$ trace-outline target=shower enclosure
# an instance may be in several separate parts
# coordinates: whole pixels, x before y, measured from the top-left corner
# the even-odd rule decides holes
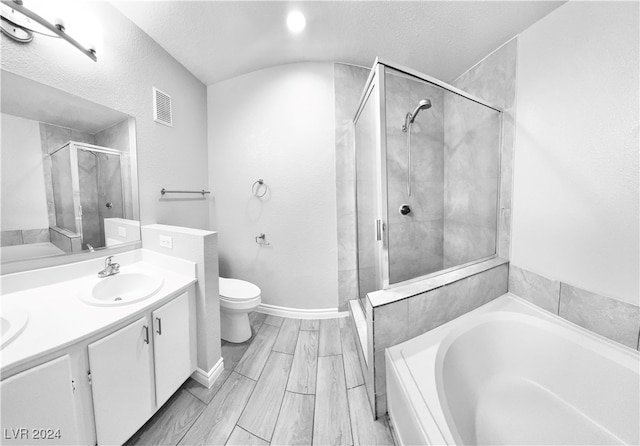
[[[122,152],[113,149],[77,142],[68,142],[60,148],[50,153],[52,174],[53,194],[55,208],[56,226],[81,236],[82,249],[105,247],[104,218],[122,218],[124,214],[124,206],[122,164]]]
[[[363,299],[367,293],[406,284],[496,256],[497,242],[502,110],[440,81],[412,70],[387,63],[378,59],[372,69],[354,119],[354,131],[356,174],[356,211],[358,278],[359,298]]]

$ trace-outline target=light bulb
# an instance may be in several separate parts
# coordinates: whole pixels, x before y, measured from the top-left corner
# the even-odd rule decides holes
[[[293,33],[299,33],[304,29],[306,25],[306,21],[305,17],[301,12],[297,11],[293,11],[288,14],[287,19],[287,25],[289,30]]]

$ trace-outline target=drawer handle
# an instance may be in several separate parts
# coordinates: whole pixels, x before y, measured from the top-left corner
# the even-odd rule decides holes
[[[157,334],[160,335],[162,334],[161,323],[161,319],[158,317],[156,317],[156,319],[158,323],[158,325]]]
[[[144,325],[145,335],[144,342],[147,344],[149,344],[149,330],[147,325]]]

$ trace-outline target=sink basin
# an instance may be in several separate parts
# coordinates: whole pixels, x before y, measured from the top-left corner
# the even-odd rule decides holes
[[[1,332],[0,349],[8,345],[20,335],[26,326],[28,321],[28,314],[24,311],[16,307],[11,307],[3,306],[1,315],[0,316],[0,334]]]
[[[115,275],[93,281],[88,290],[85,288],[81,290],[80,298],[86,303],[99,306],[117,306],[131,304],[148,298],[154,295],[162,286],[164,280],[162,276],[143,273],[120,273]]]

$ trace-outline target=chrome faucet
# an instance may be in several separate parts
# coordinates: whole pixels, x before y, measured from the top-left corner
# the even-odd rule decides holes
[[[104,278],[113,275],[117,274],[121,271],[119,271],[120,265],[117,263],[112,263],[112,260],[113,256],[108,256],[105,260],[105,268],[97,273],[100,278]]]

